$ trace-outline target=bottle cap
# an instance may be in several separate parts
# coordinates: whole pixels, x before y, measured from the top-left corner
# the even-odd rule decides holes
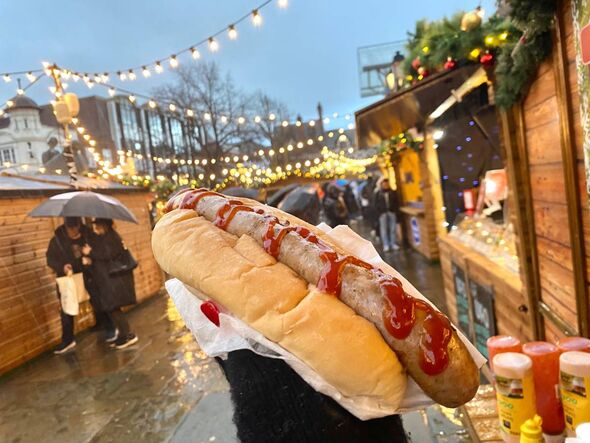
[[[540,416],[536,415],[531,419],[528,419],[521,425],[520,430],[520,443],[531,443],[542,442],[544,441],[542,429],[542,420]]]

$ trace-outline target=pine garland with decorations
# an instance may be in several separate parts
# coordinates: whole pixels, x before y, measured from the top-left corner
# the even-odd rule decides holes
[[[420,152],[423,148],[423,141],[415,139],[413,135],[409,132],[405,132],[394,136],[389,139],[382,142],[381,148],[381,152],[385,154],[395,154],[400,152],[405,149],[411,149],[416,152]]]
[[[557,5],[556,0],[506,0],[506,4],[510,9],[509,16],[512,23],[519,32],[517,38],[513,38],[501,49],[495,71],[495,101],[501,108],[508,108],[523,98],[530,82],[536,73],[539,65],[551,54],[552,44],[551,30]]]
[[[406,79],[408,86],[427,78],[431,73],[454,69],[467,63],[479,63],[488,70],[494,68],[495,100],[500,107],[507,108],[522,98],[539,65],[551,53],[551,29],[556,8],[556,0],[503,0],[499,8],[509,12],[492,15],[486,22],[482,21],[483,11],[479,8],[466,13],[460,12],[451,17],[431,22],[422,19],[416,23],[415,30],[409,34],[405,64]]]

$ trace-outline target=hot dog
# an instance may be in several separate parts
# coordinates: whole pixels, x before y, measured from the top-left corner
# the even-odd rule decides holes
[[[270,339],[279,343],[290,351],[296,339],[285,340],[285,325],[292,311],[305,308],[314,310],[330,297],[324,311],[342,310],[346,306],[363,319],[362,325],[378,332],[379,338],[393,350],[407,372],[434,401],[449,407],[456,407],[470,400],[479,386],[479,371],[467,349],[446,317],[430,305],[406,294],[400,281],[332,244],[318,229],[290,215],[247,199],[232,199],[205,189],[184,191],[171,198],[165,209],[166,214],[155,228],[152,242],[155,256],[164,270],[201,290],[234,312],[243,310],[239,303],[249,303],[239,294],[223,295],[232,289],[233,282],[248,280],[248,271],[232,269],[231,254],[227,255],[227,288],[217,289],[222,283],[211,286],[206,272],[193,267],[205,267],[216,260],[217,253],[201,256],[198,263],[184,263],[195,249],[221,237],[238,252],[254,242],[259,251],[255,254],[249,253],[249,260],[254,262],[269,263],[277,266],[267,271],[283,279],[291,272],[296,280],[309,285],[302,299],[297,297],[293,307],[275,304],[289,288],[281,287],[280,281],[269,296],[268,311],[243,319]],[[190,228],[203,233],[196,236],[199,244],[187,249],[182,236]],[[330,330],[330,334],[345,335],[348,343],[355,339],[347,329],[348,323],[342,325],[340,331]],[[380,374],[371,376],[385,377],[384,383],[401,383],[399,377]],[[378,348],[385,356],[387,351],[373,340],[363,345]],[[322,323],[321,312],[317,321],[309,326],[312,330]],[[175,255],[171,250],[181,245],[184,253]],[[312,355],[309,364],[314,368],[318,355]],[[390,362],[386,366],[396,373],[398,367]],[[399,388],[390,400],[399,402]],[[278,311],[281,317],[278,321],[272,317]],[[248,317],[239,311],[237,316]]]

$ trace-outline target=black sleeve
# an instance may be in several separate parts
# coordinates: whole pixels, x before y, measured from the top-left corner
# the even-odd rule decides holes
[[[46,254],[47,265],[59,276],[63,276],[64,274],[63,269],[66,263],[66,259],[63,252],[59,246],[57,237],[54,236],[50,241]]]
[[[234,421],[237,427],[238,439],[243,443],[286,442],[339,442],[406,443],[406,436],[399,416],[392,416],[366,421],[359,420],[344,409],[332,399],[319,393],[312,388],[282,360],[263,357],[248,350],[237,350],[229,353],[226,361],[218,359],[229,383],[234,410]]]

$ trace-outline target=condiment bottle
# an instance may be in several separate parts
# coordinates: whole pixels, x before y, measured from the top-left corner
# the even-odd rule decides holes
[[[525,421],[534,417],[536,411],[532,364],[532,360],[526,355],[518,353],[508,352],[495,355],[493,359],[493,365],[495,377],[495,385],[499,417],[503,440],[508,443],[519,443],[520,427]]]
[[[488,356],[490,365],[493,372],[493,359],[495,355],[506,352],[521,352],[521,343],[519,339],[511,336],[503,335],[497,335],[488,338],[486,343],[488,351]]]
[[[578,425],[590,421],[590,354],[578,351],[564,352],[560,357],[560,391],[563,405],[566,429],[568,436],[575,436],[575,430]]]
[[[561,353],[556,345],[548,342],[538,341],[524,344],[522,348],[522,352],[531,358],[533,365],[533,373],[536,404],[536,409],[542,420],[543,431],[548,434],[557,435],[562,434],[565,426],[563,416],[563,409],[558,395],[559,375],[559,358]]]
[[[558,340],[557,345],[561,352],[577,351],[586,352],[590,353],[590,339],[583,337],[566,337]]]
[[[538,415],[536,415],[532,418],[527,420],[521,425],[520,430],[520,438],[519,443],[544,443],[543,431],[542,426],[543,422],[541,417]]]

